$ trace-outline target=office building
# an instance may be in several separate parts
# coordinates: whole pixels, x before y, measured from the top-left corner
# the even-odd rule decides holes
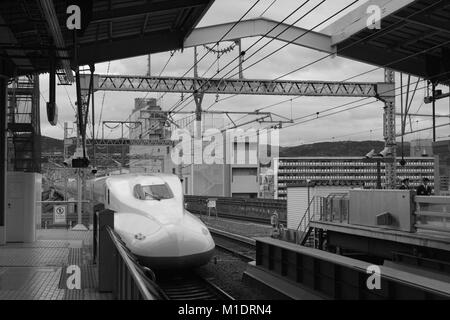
[[[377,163],[366,161],[358,157],[294,157],[292,158],[277,158],[274,162],[274,194],[276,199],[287,199],[287,186],[304,183],[308,181],[312,182],[317,185],[336,186],[347,186],[351,187],[358,186],[366,188],[376,188],[377,180]],[[402,179],[409,178],[411,188],[417,187],[426,176],[430,181],[430,185],[434,188],[434,182],[435,160],[433,157],[410,157],[406,159],[406,166],[402,166],[397,162],[397,176],[399,186]],[[384,173],[385,171],[384,163],[381,163],[381,182],[383,189],[385,185]]]

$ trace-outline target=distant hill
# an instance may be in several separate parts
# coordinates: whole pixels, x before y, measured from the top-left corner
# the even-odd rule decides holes
[[[381,151],[384,147],[384,141],[341,141],[337,142],[326,142],[295,146],[291,147],[280,147],[280,157],[362,157],[373,149],[377,152]],[[410,148],[409,143],[404,143],[404,152],[405,156],[409,156],[410,152]],[[401,146],[398,145],[396,154],[401,155]]]
[[[55,153],[59,152],[62,154],[64,150],[64,141],[62,140],[49,137],[45,136],[41,136],[41,153]],[[122,145],[112,145],[108,147],[108,152],[112,154],[113,153],[122,153]],[[68,154],[72,154],[75,152],[76,146],[75,144],[71,144],[68,149]],[[124,152],[128,152],[130,146],[126,145],[128,146],[123,147]],[[88,146],[88,150],[90,150],[91,146]]]
[[[384,148],[384,141],[339,141],[337,142],[326,142],[288,147],[280,147],[280,157],[347,157],[351,156],[358,157],[363,156],[373,149],[378,152]],[[63,152],[64,145],[62,140],[44,136],[41,136],[41,150],[43,153],[48,152]],[[410,147],[409,143],[405,143],[404,148],[405,156],[409,156],[410,152]],[[115,153],[117,146],[111,146],[109,151]],[[401,155],[401,147],[399,143],[396,154]]]

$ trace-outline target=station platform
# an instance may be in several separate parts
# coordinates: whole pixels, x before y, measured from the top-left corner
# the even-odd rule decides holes
[[[450,243],[450,238],[448,233],[442,233],[430,231],[422,231],[413,233],[379,227],[373,227],[357,225],[353,225],[346,223],[319,221],[311,221],[310,226],[315,228],[349,234],[364,237],[390,241],[403,244],[421,246],[448,251]]]
[[[30,243],[9,243],[4,246],[0,246],[0,300],[107,300],[112,299],[111,293],[98,293],[98,278],[97,267],[93,264],[92,253],[92,231],[74,231],[59,229],[43,229],[37,231],[37,241]],[[67,268],[70,264],[80,266],[81,274],[81,289],[67,289],[67,278],[72,272],[67,273]]]

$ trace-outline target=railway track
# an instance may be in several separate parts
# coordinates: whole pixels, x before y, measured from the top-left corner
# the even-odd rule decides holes
[[[239,221],[252,222],[265,225],[270,225],[270,218],[262,218],[258,217],[244,216],[228,214],[218,213],[218,217],[221,218],[235,220]],[[193,210],[189,212],[191,212],[200,216],[201,217],[207,216],[208,215],[204,212],[195,210]],[[286,225],[287,222],[284,220],[280,220],[279,222]]]
[[[164,298],[168,300],[234,300],[234,298],[214,284],[209,280],[202,277],[193,272],[194,273],[189,273],[174,275],[165,275],[158,279],[156,283],[157,283],[164,295]]]
[[[216,247],[229,253],[240,258],[245,261],[251,261],[255,260],[256,256],[256,251],[255,253],[256,245],[254,239],[239,235],[231,233],[221,230],[209,227],[210,232],[213,237],[215,241]]]

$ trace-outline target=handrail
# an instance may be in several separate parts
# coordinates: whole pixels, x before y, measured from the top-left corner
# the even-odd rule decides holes
[[[147,280],[142,277],[142,273],[138,269],[134,261],[130,257],[123,247],[121,241],[112,229],[111,227],[107,226],[106,228],[111,239],[115,247],[126,267],[132,279],[140,294],[140,297],[144,300],[155,300],[158,298],[151,293],[145,283],[148,279]]]
[[[450,205],[450,197],[448,196],[415,196],[414,200],[416,203],[420,203],[439,204],[446,204]]]
[[[311,205],[313,202],[315,198],[315,196],[313,196],[309,203],[307,208],[296,230],[297,231],[298,231],[303,222],[304,219],[306,218],[311,206]]]
[[[416,208],[413,214],[417,217],[414,225],[416,229],[428,230],[441,232],[450,233],[450,197],[446,196],[415,196],[414,201],[416,204]]]

